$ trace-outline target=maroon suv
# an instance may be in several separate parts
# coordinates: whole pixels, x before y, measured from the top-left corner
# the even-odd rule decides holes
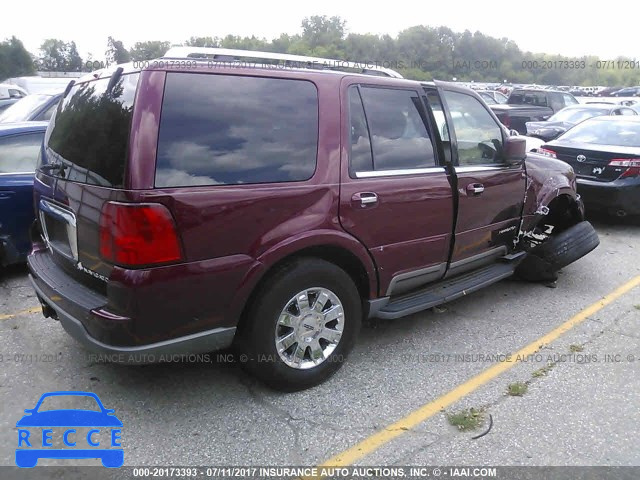
[[[584,218],[572,168],[563,162],[525,153],[524,139],[510,136],[476,93],[444,83],[425,84],[403,79],[393,72],[340,62],[336,64],[273,54],[196,48],[176,50],[140,69],[129,64],[84,77],[67,90],[47,129],[35,182],[37,221],[28,268],[45,316],[56,318],[71,335],[90,349],[130,361],[150,362],[169,355],[207,352],[235,345],[248,369],[273,387],[292,391],[317,384],[337,370],[354,343],[363,317],[398,318],[452,300],[516,273],[530,280],[553,279],[557,270],[597,247],[597,234]],[[241,61],[245,58],[267,57],[263,63]]]

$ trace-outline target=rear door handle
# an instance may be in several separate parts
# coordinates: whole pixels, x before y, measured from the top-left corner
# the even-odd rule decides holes
[[[377,204],[378,200],[378,197],[376,193],[370,192],[361,192],[353,195],[352,198],[352,202],[359,203],[363,208],[369,205]]]
[[[483,193],[485,188],[484,189],[484,185],[477,183],[473,183],[475,184],[469,184],[466,189],[468,193],[469,193],[473,195],[479,195]]]

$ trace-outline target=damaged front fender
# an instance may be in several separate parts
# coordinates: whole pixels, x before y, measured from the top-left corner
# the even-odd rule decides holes
[[[565,162],[536,154],[528,154],[526,161],[527,181],[526,196],[524,205],[522,231],[531,231],[544,217],[549,215],[551,205],[557,198],[565,196],[567,200],[566,204],[577,210],[576,223],[584,219],[584,206],[576,190],[576,176],[571,166]]]

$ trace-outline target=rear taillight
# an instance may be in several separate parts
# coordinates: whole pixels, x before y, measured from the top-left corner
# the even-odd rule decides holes
[[[616,171],[621,173],[618,178],[632,177],[640,175],[640,158],[636,158],[634,159],[614,159],[609,162],[608,166],[616,169]]]
[[[545,148],[539,148],[537,152],[541,154],[552,158],[557,158],[556,152],[552,150]]]
[[[128,266],[137,266],[163,264],[179,261],[182,257],[180,244],[173,219],[167,208],[160,204],[131,204],[112,202],[106,202],[102,208],[100,220],[100,253],[103,259],[117,265]]]

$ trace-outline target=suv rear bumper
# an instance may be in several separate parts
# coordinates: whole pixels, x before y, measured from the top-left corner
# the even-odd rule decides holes
[[[103,328],[118,328],[118,324],[131,323],[133,319],[113,315],[112,325],[105,327],[105,317],[108,323],[108,313],[102,308],[108,303],[107,298],[87,288],[70,277],[51,260],[47,258],[48,251],[35,252],[28,257],[28,264],[30,272],[30,279],[43,307],[43,314],[57,319],[69,334],[89,350],[97,353],[110,355],[110,359],[127,363],[151,363],[162,360],[161,356],[170,356],[203,353],[224,349],[231,345],[236,331],[236,327],[220,327],[187,335],[151,343],[131,345],[112,345],[99,340],[86,329],[85,323],[95,329],[98,324]]]

